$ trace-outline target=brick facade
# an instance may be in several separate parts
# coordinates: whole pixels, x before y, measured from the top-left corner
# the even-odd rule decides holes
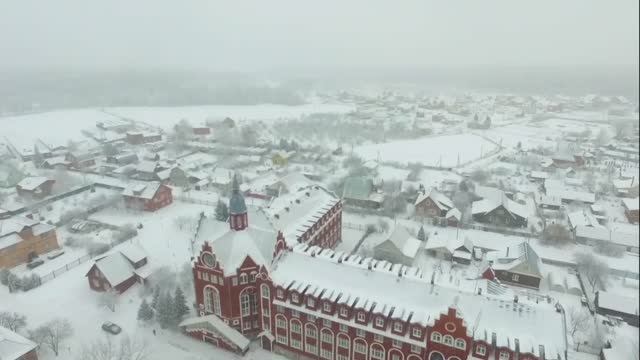
[[[59,248],[56,231],[55,228],[35,236],[31,227],[26,227],[18,234],[22,239],[22,241],[2,249],[0,249],[0,268],[11,268],[29,261],[32,254],[39,255]]]

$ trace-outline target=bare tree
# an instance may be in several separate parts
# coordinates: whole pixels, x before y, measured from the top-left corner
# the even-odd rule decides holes
[[[5,312],[0,312],[0,326],[7,328],[12,331],[16,332],[25,327],[27,323],[26,322],[26,316],[15,312],[12,313],[7,311],[3,311]]]
[[[98,340],[83,348],[81,355],[78,359],[85,360],[144,360],[148,358],[148,345],[145,341],[131,340],[126,334],[121,340],[119,344],[114,343],[114,342],[109,336],[103,340]]]
[[[70,337],[73,333],[73,328],[68,319],[57,318],[42,325],[31,332],[30,333],[30,338],[40,345],[49,347],[57,357],[59,355],[60,345],[64,340]]]
[[[119,299],[119,297],[115,290],[111,289],[108,290],[99,295],[98,303],[100,306],[104,306],[108,308],[113,312],[115,312],[115,307]]]
[[[583,252],[575,254],[575,259],[578,270],[581,276],[585,278],[591,287],[591,289],[594,293],[597,289],[605,289],[609,271],[607,264],[596,258],[593,254]]]
[[[573,338],[577,332],[584,332],[588,330],[593,320],[588,311],[583,308],[572,306],[568,310],[567,314],[569,317],[569,323],[568,330]]]
[[[565,244],[571,241],[571,234],[568,229],[564,226],[560,224],[550,224],[544,229],[543,234],[541,241],[548,244],[552,244],[556,245]]]

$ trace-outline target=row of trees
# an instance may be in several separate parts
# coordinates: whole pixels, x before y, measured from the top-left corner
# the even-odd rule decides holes
[[[25,275],[21,277],[15,274],[8,269],[2,269],[0,272],[0,284],[7,286],[11,293],[18,291],[28,291],[32,289],[41,285],[41,278],[37,274]]]
[[[139,308],[137,316],[138,320],[150,323],[154,318],[162,328],[175,328],[180,322],[189,312],[186,299],[183,292],[180,287],[176,288],[173,296],[169,292],[161,290],[159,286],[156,286],[154,292],[152,300],[150,304],[144,298]]]

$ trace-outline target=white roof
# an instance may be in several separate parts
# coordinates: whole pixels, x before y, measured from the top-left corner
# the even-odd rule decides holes
[[[22,237],[16,233],[12,233],[5,236],[0,237],[0,249],[4,249],[14,245],[22,241],[23,241]]]
[[[462,292],[458,289],[429,284],[430,276],[422,276],[421,272],[407,271],[405,267],[398,267],[383,262],[367,259],[373,267],[370,271],[362,260],[351,261],[351,257],[334,253],[333,257],[308,256],[310,252],[317,252],[319,248],[300,245],[280,258],[270,273],[274,284],[287,288],[295,286],[300,289],[324,289],[324,294],[330,293],[337,300],[348,297],[356,299],[354,306],[387,315],[393,318],[402,318],[424,325],[432,325],[441,314],[446,313],[449,307],[455,307],[468,323],[470,333],[475,329],[477,335],[484,332],[509,335],[523,342],[544,345],[547,354],[564,353],[564,334],[561,314],[557,313],[552,305],[545,302],[537,304],[524,298],[515,306],[511,298]],[[275,304],[295,308],[300,307],[287,301],[276,300]],[[372,327],[364,326],[367,331],[377,332]],[[317,311],[317,317],[328,317],[322,313]],[[339,317],[332,317],[331,320],[340,322]],[[310,312],[302,307],[301,311]],[[324,253],[333,251],[324,249]],[[399,271],[404,276],[398,277]],[[384,334],[393,337],[389,332]]]
[[[411,235],[404,227],[400,226],[396,226],[394,230],[390,235],[389,239],[396,247],[399,250],[406,256],[414,259],[419,249],[422,244],[422,242]]]
[[[286,192],[294,192],[298,191],[303,188],[307,187],[315,183],[310,180],[302,174],[297,172],[293,172],[286,175],[273,184],[274,186],[281,185],[285,188]]]
[[[438,191],[434,187],[429,190],[419,194],[414,204],[417,205],[422,202],[427,198],[431,198],[436,205],[442,210],[448,210],[454,207],[453,202],[446,196]]]
[[[161,186],[161,182],[150,182],[148,183],[142,183],[134,184],[129,186],[123,190],[122,195],[125,196],[146,199],[152,199]]]
[[[638,315],[638,299],[621,295],[616,293],[613,293],[605,291],[598,291],[598,307],[625,313]]]
[[[236,271],[248,255],[259,265],[265,265],[268,269],[271,264],[272,256],[275,246],[277,235],[269,221],[262,210],[247,206],[249,227],[241,231],[236,231],[229,228],[220,236],[218,232],[220,228],[220,222],[213,218],[205,218],[201,223],[196,237],[198,244],[208,241],[225,271]]]
[[[153,173],[154,173],[156,168],[158,165],[158,163],[153,161],[148,161],[144,160],[139,162],[136,166],[136,170],[140,172]]]
[[[239,332],[228,325],[216,315],[207,315],[205,316],[188,318],[181,322],[179,326],[188,328],[201,329],[204,327],[214,331],[220,334],[236,346],[243,350],[248,348],[250,341]]]
[[[546,179],[549,177],[549,173],[542,171],[533,171],[530,173],[530,177],[537,179]]]
[[[334,194],[320,186],[316,185],[311,185],[294,192],[274,198],[264,210],[270,221],[273,225],[274,229],[282,231],[288,244],[293,245],[298,244],[298,238],[301,236],[312,226],[330,209],[340,200]]]
[[[31,191],[34,190],[41,185],[45,183],[45,182],[49,180],[45,177],[26,177],[17,184],[20,187],[25,190]]]
[[[128,279],[134,275],[134,268],[124,255],[119,252],[115,252],[97,260],[96,259],[95,265],[109,282],[112,287],[115,287]]]
[[[4,327],[0,326],[0,359],[5,360],[15,360],[33,350],[38,346],[35,343],[12,331]]]
[[[139,246],[132,244],[128,243],[123,245],[119,247],[118,251],[122,253],[130,262],[136,263],[146,258],[148,256],[143,249]]]
[[[583,237],[589,239],[604,241],[609,241],[612,243],[630,247],[639,247],[639,243],[638,234],[629,233],[612,230],[605,227],[576,226],[576,237]]]
[[[586,202],[587,203],[595,203],[595,194],[589,192],[577,190],[573,187],[567,186],[563,181],[552,179],[547,179],[544,184],[546,193],[549,196],[553,196],[558,197],[565,200]]]
[[[466,248],[470,253],[473,249],[473,243],[469,237],[465,236],[457,236],[460,235],[456,232],[448,231],[441,231],[439,232],[435,232],[429,236],[429,240],[425,244],[424,248],[428,250],[446,249],[452,254],[456,250],[462,247]]]
[[[627,209],[631,211],[634,210],[638,210],[639,208],[639,198],[637,197],[632,199],[630,198],[625,198],[622,200],[625,207]]]
[[[229,169],[221,167],[216,167],[211,175],[211,179],[212,183],[220,185],[227,185],[231,183],[233,176],[233,171]]]
[[[40,222],[26,217],[19,216],[15,216],[7,219],[0,220],[0,239],[8,235],[21,232],[25,227],[31,228],[34,234],[37,235],[41,234],[55,228],[54,226],[46,224]]]
[[[457,208],[453,208],[447,212],[446,217],[448,219],[452,217],[458,220],[461,220],[462,216],[462,213]]]
[[[594,215],[589,212],[585,210],[580,210],[567,214],[570,223],[573,228],[580,226],[587,226],[598,227],[602,226],[598,222]]]

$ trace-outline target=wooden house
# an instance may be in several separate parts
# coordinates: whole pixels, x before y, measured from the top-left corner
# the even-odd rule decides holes
[[[25,263],[40,255],[59,248],[56,231],[54,226],[36,221],[25,217],[15,216],[4,220],[0,220],[0,268],[11,268],[20,264]]]
[[[496,275],[501,282],[530,288],[539,289],[540,283],[543,277],[541,270],[541,261],[537,254],[528,243],[524,242],[516,246],[508,246],[504,252],[491,252],[487,254],[487,259],[490,263]]]
[[[148,211],[155,211],[163,207],[167,206],[173,202],[172,192],[171,188],[158,182],[151,182],[153,183],[139,184],[135,184],[124,189],[122,195],[127,207],[137,209]]]
[[[31,199],[41,199],[46,197],[50,195],[54,184],[55,180],[44,177],[26,177],[19,182],[16,186],[16,190],[19,196]]]
[[[133,245],[128,245],[112,253],[96,258],[94,264],[86,274],[91,289],[95,291],[107,291],[112,289],[121,294],[136,283],[144,283],[148,278],[151,273],[146,254],[141,248]]]

